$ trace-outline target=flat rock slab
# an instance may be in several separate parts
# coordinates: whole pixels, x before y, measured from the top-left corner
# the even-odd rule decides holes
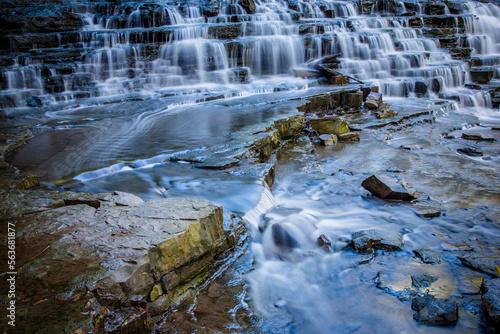
[[[438,252],[428,249],[417,249],[415,250],[414,251],[415,255],[419,257],[424,263],[429,264],[439,264],[441,261],[441,256]]]
[[[488,258],[481,257],[470,255],[472,256],[463,256],[459,258],[463,265],[474,270],[487,274],[493,277],[500,278],[500,260],[496,260]]]
[[[403,182],[388,176],[384,175],[373,175],[363,181],[361,185],[367,190],[371,192],[375,196],[385,199],[389,199],[410,201],[419,198],[420,196],[419,192],[414,192],[410,193]]]
[[[431,295],[427,295],[425,296],[418,296],[412,300],[412,309],[417,312],[414,316],[414,318],[418,323],[428,325],[455,325],[458,321],[458,307],[457,303],[451,300],[441,299],[437,299]]]
[[[399,232],[378,230],[370,229],[372,230],[365,230],[353,233],[352,236],[352,245],[355,250],[359,252],[366,253],[372,252],[372,249],[380,249],[390,251],[398,251],[402,250],[402,236]]]

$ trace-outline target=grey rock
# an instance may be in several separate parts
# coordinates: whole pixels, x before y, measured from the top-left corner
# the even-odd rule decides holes
[[[410,206],[413,211],[417,214],[423,217],[427,218],[438,217],[441,213],[442,208],[439,204],[433,201],[422,201],[418,201],[412,202]]]
[[[473,67],[470,69],[470,73],[472,81],[482,84],[486,84],[490,82],[493,77],[495,70],[493,67]]]
[[[483,293],[481,298],[483,305],[488,317],[488,320],[492,325],[496,329],[500,328],[500,279],[496,278],[488,281],[484,283],[481,289]]]
[[[478,257],[473,255],[458,257],[463,265],[472,269],[489,275],[493,277],[499,278],[500,274],[497,269],[500,265],[500,261],[482,257]]]
[[[338,136],[339,140],[344,141],[360,141],[360,133],[358,132],[347,132],[349,133],[345,133]]]
[[[381,107],[382,101],[382,94],[380,93],[370,92],[368,95],[364,104],[368,109],[378,109],[380,105]]]
[[[428,249],[418,249],[413,251],[417,257],[418,256],[424,263],[429,264],[438,264],[440,263],[441,255],[438,253],[432,250]]]
[[[373,230],[367,230],[356,232],[352,234],[352,246],[356,251],[366,253],[371,252],[373,247],[379,243],[382,239],[380,235],[376,231],[372,229]]]
[[[440,325],[444,326],[449,325],[455,325],[458,320],[458,307],[457,303],[451,300],[441,299],[437,299],[431,295],[427,295],[425,296],[418,296],[412,300],[412,309],[418,312],[413,317],[418,323],[428,325]]]
[[[320,135],[319,138],[322,145],[327,146],[332,146],[336,144],[338,140],[336,135],[330,134],[323,134],[325,135]]]

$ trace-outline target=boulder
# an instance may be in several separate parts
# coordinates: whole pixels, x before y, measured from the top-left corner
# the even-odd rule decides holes
[[[435,77],[430,80],[430,84],[429,88],[432,92],[436,93],[440,93],[442,90],[444,86],[444,82],[442,77]]]
[[[441,299],[437,299],[431,295],[426,295],[424,296],[417,296],[412,301],[412,309],[417,312],[414,316],[414,318],[418,323],[428,325],[455,325],[458,321],[458,307],[457,303],[451,300]]]
[[[399,181],[395,179],[385,175],[377,176],[373,175],[366,179],[362,182],[362,186],[376,196],[385,199],[389,199],[410,201],[419,198],[420,194],[417,192],[410,193],[406,187],[405,181]]]
[[[369,109],[378,109],[380,105],[381,107],[382,101],[382,94],[380,93],[372,92],[368,94],[368,95],[365,102],[365,107],[367,107]]]
[[[338,140],[336,135],[330,134],[323,134],[325,135],[320,135],[319,138],[322,145],[327,146],[332,146],[336,144]]]
[[[432,250],[428,249],[418,249],[413,251],[415,255],[421,259],[424,263],[433,265],[435,264],[439,264],[441,260],[441,255],[438,253]]]
[[[273,239],[276,245],[281,246],[288,248],[293,248],[298,246],[299,244],[297,240],[288,232],[284,225],[284,224],[277,223],[272,225],[272,233]]]
[[[481,299],[482,303],[486,312],[489,323],[496,329],[500,328],[500,279],[497,278],[484,282],[481,288],[482,294]]]
[[[491,67],[472,67],[470,70],[470,75],[473,82],[476,82],[480,84],[486,84],[490,82],[493,77],[495,70],[495,68]]]
[[[340,135],[349,132],[349,128],[345,119],[337,116],[327,116],[322,118],[316,118],[310,119],[310,123],[313,130],[317,131],[320,134],[331,134]]]

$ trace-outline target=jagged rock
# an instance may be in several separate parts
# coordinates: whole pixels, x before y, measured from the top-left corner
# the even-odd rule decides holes
[[[375,114],[377,118],[382,119],[392,117],[398,115],[398,112],[397,112],[390,110],[390,108],[388,104],[384,103],[379,107],[381,110],[382,111],[377,111]]]
[[[379,231],[371,229],[372,230],[365,230],[353,233],[352,236],[352,245],[355,250],[363,253],[367,253],[371,252],[373,248],[385,250],[390,251],[398,251],[402,250],[402,238],[401,234],[397,232],[387,231]]]
[[[418,296],[412,300],[412,309],[418,312],[414,315],[414,319],[421,324],[430,325],[453,325],[457,323],[458,319],[458,307],[457,303],[451,300],[441,299],[437,299],[431,295],[424,296]]]
[[[367,253],[372,251],[372,248],[380,242],[382,238],[376,231],[372,229],[373,230],[368,230],[356,232],[352,234],[352,245],[354,249],[359,252]]]
[[[312,128],[320,134],[334,134],[338,136],[345,133],[349,132],[349,129],[346,120],[343,118],[335,116],[329,116],[322,118],[316,118],[310,119],[310,123]]]
[[[459,152],[469,156],[482,156],[483,154],[483,152],[470,147],[467,147],[463,148],[457,149],[457,152]]]
[[[463,133],[461,137],[462,138],[467,140],[480,141],[493,141],[496,140],[492,137],[483,136],[483,135],[479,133],[475,134],[469,133]]]
[[[365,103],[364,103],[367,108],[370,109],[378,109],[380,105],[381,107],[382,101],[382,94],[380,93],[371,92],[367,97]]]
[[[376,196],[385,199],[389,199],[410,201],[419,198],[421,195],[416,192],[410,193],[406,188],[404,183],[385,175],[377,176],[373,175],[366,179],[362,182],[362,186]]]
[[[435,251],[428,249],[418,249],[413,251],[424,263],[429,264],[439,264],[441,260],[441,255]]]
[[[349,133],[345,133],[338,136],[339,140],[344,141],[360,141],[360,133],[358,132],[347,132]]]
[[[319,138],[322,145],[327,146],[331,146],[336,144],[338,140],[336,135],[330,134],[323,134],[325,135],[320,135]]]
[[[470,70],[470,74],[472,81],[482,84],[485,84],[490,82],[493,77],[495,70],[493,67],[472,67]]]
[[[332,246],[332,242],[331,241],[326,235],[322,234],[317,239],[318,244],[322,247],[327,251],[329,251],[330,247]]]
[[[481,299],[489,321],[493,327],[497,329],[500,328],[500,279],[497,278],[484,282],[481,288],[482,294]]]
[[[412,283],[412,287],[416,289],[426,288],[430,287],[430,285],[438,280],[438,277],[426,274],[419,274],[421,275],[417,275],[411,276]]]
[[[480,257],[473,255],[465,255],[467,256],[458,257],[464,266],[465,266],[478,271],[489,275],[495,277],[500,278],[500,273],[499,271],[500,267],[500,260],[496,260]]]

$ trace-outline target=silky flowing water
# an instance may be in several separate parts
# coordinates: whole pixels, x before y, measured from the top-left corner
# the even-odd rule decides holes
[[[77,7],[88,23],[81,31],[59,34],[60,48],[85,49],[81,62],[72,63],[72,75],[60,75],[60,69],[45,67],[32,53],[3,73],[2,127],[31,126],[36,137],[8,159],[24,172],[38,174],[47,187],[56,188],[77,183],[75,190],[92,193],[126,191],[146,199],[166,197],[199,197],[211,200],[245,217],[251,239],[234,265],[212,283],[225,286],[218,317],[211,314],[205,290],[193,304],[185,306],[186,316],[172,323],[172,315],[158,322],[158,331],[208,331],[210,327],[227,332],[302,333],[477,333],[483,331],[478,282],[482,274],[463,266],[457,258],[470,249],[487,258],[498,258],[500,203],[499,113],[487,89],[470,89],[463,86],[471,82],[469,63],[450,57],[444,37],[434,38],[425,33],[431,17],[424,13],[425,2],[374,1],[371,15],[364,15],[360,3],[335,1],[293,2],[257,0],[253,15],[235,1],[222,1],[220,14],[205,18],[197,6],[187,2],[180,7],[170,2],[116,6],[103,2]],[[307,97],[333,90],[314,79],[295,78],[291,69],[315,63],[320,57],[340,53],[340,72],[380,87],[385,102],[402,115],[426,112],[429,118],[383,126],[367,111],[345,115],[350,124],[362,129],[360,142],[342,142],[326,148],[302,135],[289,141],[277,155],[275,183],[271,190],[262,182],[262,171],[270,167],[265,163],[246,164],[223,170],[200,169],[195,167],[212,156],[239,156],[248,141],[279,117],[294,115]],[[458,48],[469,48],[482,65],[496,67],[491,87],[498,83],[500,56],[500,9],[496,4],[472,2],[450,2],[441,18],[448,33],[456,35]],[[437,297],[457,300],[461,317],[456,327],[424,327],[413,321],[411,306],[411,276],[425,273],[440,277],[427,291]],[[428,219],[417,214],[411,204],[377,199],[360,186],[362,181],[372,174],[388,174],[407,181],[422,194],[422,200],[440,204],[442,211],[440,216]],[[403,251],[377,251],[375,256],[358,253],[347,247],[352,233],[369,228],[403,234]],[[440,265],[424,265],[412,252],[423,247],[441,253]],[[282,226],[294,237],[294,247],[279,246],[273,237],[273,224]],[[493,135],[497,141],[465,141],[460,137],[463,131]],[[321,234],[333,242],[328,252],[316,243]],[[472,157],[456,151],[467,147],[483,152]],[[47,77],[61,85],[47,85]],[[400,149],[406,145],[414,145],[412,150]],[[347,88],[357,89],[361,85],[351,84]]]

